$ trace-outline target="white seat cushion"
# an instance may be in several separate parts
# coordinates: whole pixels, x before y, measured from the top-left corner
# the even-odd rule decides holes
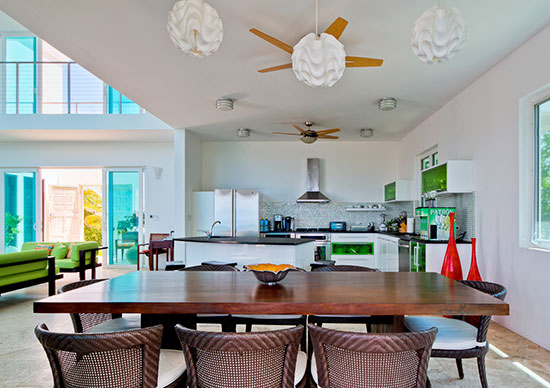
[[[355,318],[370,317],[370,315],[314,315],[315,317],[334,318]]]
[[[485,346],[487,342],[478,343],[476,340],[477,334],[477,328],[467,322],[460,320],[442,317],[426,316],[407,316],[405,319],[405,326],[411,331],[424,331],[436,326],[439,329],[434,343],[431,349],[446,350],[462,350]]]
[[[316,353],[312,352],[311,363],[311,375],[317,387],[318,384],[318,378],[316,361],[315,354]]]
[[[299,315],[233,315],[231,316],[237,318],[256,319],[299,319],[303,316]]]
[[[167,386],[177,380],[186,370],[186,366],[183,353],[182,351],[166,349],[161,349],[160,354],[157,388],[162,388]]]
[[[197,317],[227,317],[230,315],[228,314],[197,314]]]
[[[102,333],[122,331],[141,329],[141,318],[140,314],[130,314],[122,317],[113,319],[103,322],[88,329],[85,333]]]
[[[294,383],[296,387],[304,377],[307,367],[307,356],[306,352],[298,351],[297,358],[295,373],[295,378]]]

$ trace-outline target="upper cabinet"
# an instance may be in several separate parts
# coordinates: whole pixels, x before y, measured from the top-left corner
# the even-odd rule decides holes
[[[473,165],[472,161],[464,160],[451,160],[444,163],[422,171],[422,194],[433,191],[440,193],[467,193],[473,191]]]
[[[408,201],[412,200],[410,189],[410,182],[407,180],[398,180],[387,184],[384,187],[384,201],[387,202]]]

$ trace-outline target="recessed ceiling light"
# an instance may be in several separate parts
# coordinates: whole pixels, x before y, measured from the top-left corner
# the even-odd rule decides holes
[[[240,137],[249,137],[250,135],[250,130],[246,128],[239,128],[237,131],[237,136]]]
[[[378,101],[379,107],[379,109],[385,111],[389,111],[395,109],[397,106],[397,102],[395,98],[387,97],[383,98],[382,98]]]
[[[224,98],[218,98],[216,101],[216,107],[218,110],[225,111],[229,111],[233,109],[234,108],[233,101],[232,99]]]
[[[365,138],[372,137],[373,135],[373,130],[369,128],[365,129],[361,129],[360,132],[360,136]]]

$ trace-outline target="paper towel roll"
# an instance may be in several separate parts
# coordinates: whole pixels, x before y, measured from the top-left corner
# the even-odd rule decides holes
[[[414,233],[414,218],[407,218],[407,233]]]

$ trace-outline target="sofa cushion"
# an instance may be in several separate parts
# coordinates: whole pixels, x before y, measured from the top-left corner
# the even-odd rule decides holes
[[[0,254],[0,264],[9,264],[22,262],[35,259],[46,258],[48,257],[48,251],[44,249],[39,250],[34,250],[22,252],[17,252],[4,254]],[[46,269],[48,264],[47,259],[33,263],[23,264],[0,268],[0,278],[7,276],[39,270]]]
[[[431,349],[444,350],[462,350],[486,346],[487,341],[480,343],[476,341],[477,337],[477,328],[462,320],[433,316],[407,316],[405,319],[405,326],[411,331],[424,331],[436,326],[439,329],[434,343]]]
[[[68,249],[66,245],[63,243],[56,243],[52,250],[51,249],[50,255],[54,256],[56,260],[63,259],[67,256]]]
[[[92,249],[96,249],[100,246],[97,242],[93,241],[91,242],[74,242],[72,243],[71,254],[70,259],[78,264],[80,259],[80,251],[83,250]],[[86,264],[89,264],[91,260],[91,252],[86,253],[86,261],[85,259]]]
[[[19,283],[24,281],[38,278],[47,277],[48,275],[48,269],[41,269],[39,270],[29,271],[27,272],[14,274],[7,276],[0,276],[0,286],[3,286],[11,284]],[[58,272],[56,267],[56,273]]]
[[[67,258],[63,258],[55,261],[57,267],[61,268],[62,269],[72,269],[78,267],[79,263]]]

